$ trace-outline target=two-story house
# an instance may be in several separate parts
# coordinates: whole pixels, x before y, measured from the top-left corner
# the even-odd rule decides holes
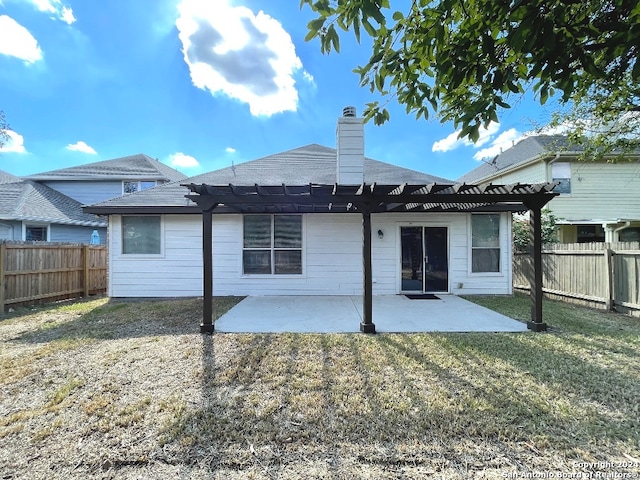
[[[526,138],[493,158],[482,162],[478,167],[459,178],[457,182],[506,184],[517,183],[558,182],[555,191],[561,194],[549,203],[548,207],[558,219],[560,243],[640,241],[640,153],[630,154],[622,160],[611,157],[596,161],[583,160],[579,158],[582,152],[580,147],[569,144],[566,136],[554,136],[540,135]]]
[[[106,243],[107,218],[83,212],[82,206],[102,201],[186,178],[182,173],[144,154],[129,156],[41,173],[21,178],[0,171],[0,240],[27,240],[88,243],[97,239],[102,244]]]

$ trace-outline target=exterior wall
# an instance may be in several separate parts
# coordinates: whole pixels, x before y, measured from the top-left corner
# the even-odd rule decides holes
[[[121,216],[111,215],[109,222],[109,237],[108,241],[109,251],[108,294],[113,297],[169,297],[202,296],[203,291],[202,270],[202,223],[200,215],[164,215],[162,223],[162,253],[158,255],[122,255],[122,243]]]
[[[498,184],[508,184],[520,182],[521,183],[539,183],[548,181],[546,169],[546,164],[542,162],[537,162],[508,173],[501,174],[491,178],[491,182]]]
[[[113,198],[122,196],[122,190],[123,186],[122,181],[43,181],[42,183],[53,189],[58,191],[69,197],[74,199],[84,205],[88,205],[104,201]]]
[[[579,223],[579,220],[591,220],[640,219],[640,189],[638,185],[640,181],[640,162],[609,163],[599,162],[571,162],[571,194],[556,197],[550,202],[549,207],[558,218]]]
[[[22,240],[22,229],[21,222],[19,222],[8,220],[0,221],[0,240]]]
[[[372,229],[374,233],[372,241],[373,262],[374,294],[397,294],[400,290],[400,226],[419,226],[448,227],[449,255],[449,292],[456,294],[508,294],[512,292],[511,271],[511,215],[505,212],[501,216],[500,230],[501,236],[500,244],[501,252],[500,273],[471,273],[471,214],[408,214],[385,214],[372,216]],[[375,234],[379,228],[384,232],[384,239],[379,239]]]
[[[242,217],[238,215],[213,215],[213,295],[362,295],[362,220],[359,214],[315,214],[303,216],[303,275],[242,275]],[[121,255],[121,216],[110,216],[109,249],[109,295],[113,297],[165,297],[202,295],[202,221],[200,215],[165,215],[162,224],[162,254],[149,256]],[[511,292],[511,226],[509,214],[501,214],[501,273],[471,274],[470,249],[470,214],[382,214],[372,216],[373,294],[397,294],[400,290],[400,225],[445,226],[449,228],[449,284],[451,294],[506,294]],[[376,234],[379,229],[384,231],[384,238],[380,239]]]
[[[106,244],[107,232],[106,228],[98,228],[82,226],[63,225],[55,224],[50,224],[49,228],[50,242],[57,242],[86,243],[86,244],[90,243],[91,235],[94,230],[97,230],[100,236],[100,244],[104,245]]]

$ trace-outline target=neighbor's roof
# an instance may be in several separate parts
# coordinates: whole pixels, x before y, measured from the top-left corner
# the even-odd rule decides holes
[[[492,159],[483,161],[479,166],[457,179],[458,183],[473,183],[484,180],[518,164],[523,164],[529,161],[553,154],[561,151],[565,151],[569,150],[573,152],[582,151],[582,147],[570,144],[566,136],[558,135],[539,135],[525,138],[510,148],[501,153]]]
[[[83,212],[81,203],[61,193],[46,186],[33,181],[16,179],[18,181],[2,183],[0,190],[0,220],[8,220],[41,222],[71,225],[104,227],[108,224],[97,216]],[[0,184],[3,178],[0,174]]]
[[[27,179],[40,181],[51,180],[109,180],[113,179],[122,180],[130,179],[147,180],[162,180],[171,182],[186,179],[186,175],[144,154],[137,154],[129,156],[56,170],[36,174],[25,177]]]
[[[87,207],[87,211],[105,213],[112,208],[116,210],[126,207],[175,207],[196,206],[184,196],[190,191],[182,185],[187,183],[202,184],[266,185],[286,185],[332,184],[336,182],[336,149],[314,144],[305,146],[279,153],[175,182],[103,202]],[[371,159],[365,157],[364,180],[368,183],[396,184],[407,183],[419,184],[440,183],[451,183],[450,180]]]

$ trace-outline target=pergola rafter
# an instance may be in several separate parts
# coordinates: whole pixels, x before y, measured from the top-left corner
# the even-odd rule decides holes
[[[213,185],[192,183],[184,184],[191,192],[187,197],[198,205],[203,214],[203,261],[204,279],[202,332],[213,332],[211,300],[213,294],[212,279],[212,214],[237,213],[360,213],[363,220],[363,319],[359,330],[369,333],[376,332],[372,319],[371,224],[371,214],[403,212],[439,212],[458,213],[483,211],[488,212],[519,212],[528,210],[532,211],[530,227],[533,242],[534,272],[530,280],[532,305],[531,320],[527,325],[535,331],[547,330],[542,318],[541,209],[557,194],[553,193],[554,183],[500,185],[494,184],[475,185],[471,184],[391,184],[363,183],[359,185],[325,184],[288,185]]]

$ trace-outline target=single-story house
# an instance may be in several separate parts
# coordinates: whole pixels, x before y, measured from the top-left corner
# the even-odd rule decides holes
[[[113,297],[155,297],[202,296],[204,287],[206,325],[207,315],[206,298],[213,293],[217,295],[361,295],[364,289],[365,303],[373,295],[406,293],[511,294],[511,211],[538,210],[552,198],[551,185],[454,185],[448,180],[364,157],[364,123],[349,107],[338,121],[336,149],[313,144],[89,206],[87,212],[109,216],[109,295]]]

